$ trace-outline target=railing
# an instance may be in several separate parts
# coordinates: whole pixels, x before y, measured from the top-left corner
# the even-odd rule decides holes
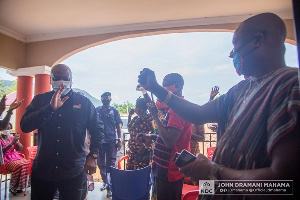
[[[217,134],[214,132],[209,132],[205,133],[205,140],[203,142],[199,142],[200,153],[201,153],[207,156],[207,148],[212,147],[216,147],[217,139]]]
[[[199,142],[199,146],[200,152],[201,153],[207,156],[207,148],[212,147],[216,147],[217,139],[217,133],[212,131],[211,129],[207,128],[205,128],[205,137],[203,142]],[[126,151],[127,145],[130,135],[128,132],[124,132],[123,135],[124,147],[123,145],[124,155],[126,155]],[[208,127],[208,125],[206,125],[204,126]],[[124,168],[125,166],[125,161],[124,163]]]

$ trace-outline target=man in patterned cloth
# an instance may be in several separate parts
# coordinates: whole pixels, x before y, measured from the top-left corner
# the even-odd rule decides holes
[[[218,122],[218,141],[212,162],[202,154],[198,154],[197,159],[193,162],[181,168],[181,173],[196,180],[216,179],[221,180],[294,180],[294,189],[299,181],[300,157],[300,150],[299,146],[300,140],[299,123],[300,99],[298,69],[286,66],[284,58],[285,48],[286,28],[282,19],[271,13],[264,13],[252,17],[243,22],[234,33],[233,40],[234,48],[230,54],[235,66],[245,75],[252,77],[242,81],[233,87],[225,94],[216,99],[201,106],[191,103],[172,94],[157,83],[154,72],[149,69],[144,69],[139,76],[139,81],[143,87],[161,99],[180,117],[195,124],[202,124],[210,122]],[[223,198],[223,196],[202,195],[204,199],[216,199]],[[233,198],[242,199],[243,196],[226,196],[227,200]]]

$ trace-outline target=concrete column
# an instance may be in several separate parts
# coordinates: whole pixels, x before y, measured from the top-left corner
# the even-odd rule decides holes
[[[22,132],[20,126],[20,122],[26,108],[30,103],[33,97],[33,77],[29,76],[19,76],[17,82],[17,99],[20,100],[24,99],[24,101],[20,107],[16,109],[16,132],[20,134],[20,141],[23,145],[23,148],[21,152],[22,153],[26,155],[27,158],[27,153],[26,148],[30,146],[31,146],[31,134]]]
[[[23,145],[23,149],[22,152],[28,157],[26,148],[32,146],[31,133],[23,133],[20,128],[20,122],[26,108],[30,103],[33,97],[33,77],[35,77],[35,95],[50,91],[50,76],[51,68],[47,66],[35,66],[37,67],[20,68],[14,71],[8,71],[8,74],[18,77],[17,88],[17,96],[18,100],[24,99],[23,103],[16,111],[16,132],[21,133],[20,141]]]
[[[36,75],[35,76],[35,91],[34,93],[35,95],[40,94],[47,92],[51,90],[50,79],[50,75],[48,74],[38,74]]]

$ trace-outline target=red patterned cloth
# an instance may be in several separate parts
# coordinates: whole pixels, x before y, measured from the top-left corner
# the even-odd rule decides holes
[[[128,125],[128,129],[130,134],[130,138],[128,142],[128,145],[129,149],[127,153],[128,153],[128,157],[126,169],[131,170],[143,168],[149,165],[151,161],[150,159],[146,161],[142,162],[137,162],[135,158],[135,155],[141,147],[142,146],[136,139],[139,133],[153,133],[152,118],[148,113],[147,115],[141,116],[142,117],[137,116],[132,119]],[[150,148],[148,150],[152,151],[152,147],[148,147]]]
[[[5,166],[6,164],[6,169],[11,172],[10,188],[13,192],[17,192],[17,190],[21,190],[25,188],[26,187],[26,183],[29,165],[30,161],[25,159],[21,157],[19,153],[15,151],[15,145],[14,145],[3,154],[4,160]],[[1,146],[4,147],[10,144],[14,137],[10,135],[9,141],[5,141],[1,139]],[[30,185],[30,179],[29,181],[29,187]]]

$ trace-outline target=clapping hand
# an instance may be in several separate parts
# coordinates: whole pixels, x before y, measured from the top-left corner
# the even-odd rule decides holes
[[[15,134],[11,144],[13,145],[19,142],[20,136],[20,134],[16,133]]]
[[[10,108],[8,109],[12,110],[16,109],[23,103],[24,99],[20,100],[22,101],[17,102],[17,98],[16,98],[13,103],[10,104]]]

